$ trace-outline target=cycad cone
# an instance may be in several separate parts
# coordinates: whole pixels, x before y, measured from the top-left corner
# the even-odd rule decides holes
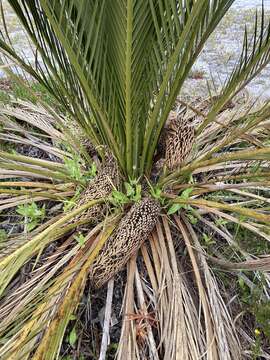
[[[132,206],[128,213],[123,217],[114,233],[109,238],[95,260],[90,271],[90,277],[92,284],[95,288],[99,288],[109,280],[114,275],[121,270],[135,252],[139,249],[142,244],[149,236],[156,224],[161,210],[159,202],[151,198],[146,197]]]

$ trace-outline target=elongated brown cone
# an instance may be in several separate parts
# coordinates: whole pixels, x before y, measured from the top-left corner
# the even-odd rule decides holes
[[[95,260],[90,270],[90,277],[93,287],[98,288],[105,284],[109,279],[121,270],[135,252],[139,249],[141,245],[149,236],[157,222],[161,210],[160,205],[156,200],[149,198],[144,198],[139,202],[134,204],[126,215],[123,217],[114,233],[109,238]]]
[[[101,167],[97,175],[94,179],[90,181],[88,186],[86,190],[82,193],[74,209],[78,208],[88,202],[95,199],[104,198],[110,195],[114,187],[118,188],[120,181],[120,174],[118,165],[116,160],[111,153],[107,152]],[[100,220],[104,215],[106,211],[106,204],[99,204],[90,208],[72,219],[72,223],[73,222],[81,220],[89,220],[89,222],[96,222]]]
[[[180,166],[190,153],[194,142],[194,129],[192,125],[186,120],[183,118],[177,117],[172,119],[166,128],[166,135],[164,136],[165,148],[165,163],[168,169],[172,170]]]

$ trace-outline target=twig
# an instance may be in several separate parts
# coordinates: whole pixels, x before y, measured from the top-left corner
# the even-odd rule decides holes
[[[109,334],[111,315],[112,301],[113,297],[114,279],[112,278],[108,283],[107,294],[105,312],[105,314],[103,326],[103,332],[101,346],[99,358],[99,360],[105,360],[106,358],[107,347],[108,347],[110,341]]]

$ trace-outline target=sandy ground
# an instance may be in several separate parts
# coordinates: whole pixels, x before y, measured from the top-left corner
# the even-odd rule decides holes
[[[228,76],[234,67],[241,53],[245,24],[246,24],[249,34],[252,34],[255,18],[256,8],[261,14],[261,0],[236,0],[226,15],[222,20],[217,28],[210,37],[201,53],[200,57],[194,65],[192,71],[192,78],[187,81],[184,91],[193,91],[194,95],[199,92],[204,92],[207,87],[207,81],[212,82],[213,78],[217,88],[220,88],[225,83]],[[268,65],[259,76],[252,81],[248,86],[248,90],[256,96],[260,95],[265,98],[270,98],[270,85],[269,81],[270,75],[270,66]],[[270,0],[264,0],[266,22],[270,20]]]

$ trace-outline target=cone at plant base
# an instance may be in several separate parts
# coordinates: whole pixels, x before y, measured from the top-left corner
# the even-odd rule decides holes
[[[132,206],[128,213],[123,217],[114,233],[109,238],[100,252],[91,267],[90,273],[90,277],[93,287],[98,288],[105,284],[109,279],[122,269],[135,252],[139,249],[142,244],[149,236],[157,222],[161,210],[160,205],[156,200],[147,197]]]
[[[104,160],[99,171],[97,175],[94,179],[89,182],[88,186],[85,191],[83,191],[75,207],[75,209],[80,207],[89,201],[101,198],[105,198],[110,195],[113,189],[118,187],[120,182],[120,174],[118,165],[116,160],[112,154],[108,150],[105,155]],[[100,220],[104,215],[106,208],[106,204],[99,204],[92,207],[80,214],[75,217],[71,222],[77,222],[83,220],[95,221],[96,222]]]

